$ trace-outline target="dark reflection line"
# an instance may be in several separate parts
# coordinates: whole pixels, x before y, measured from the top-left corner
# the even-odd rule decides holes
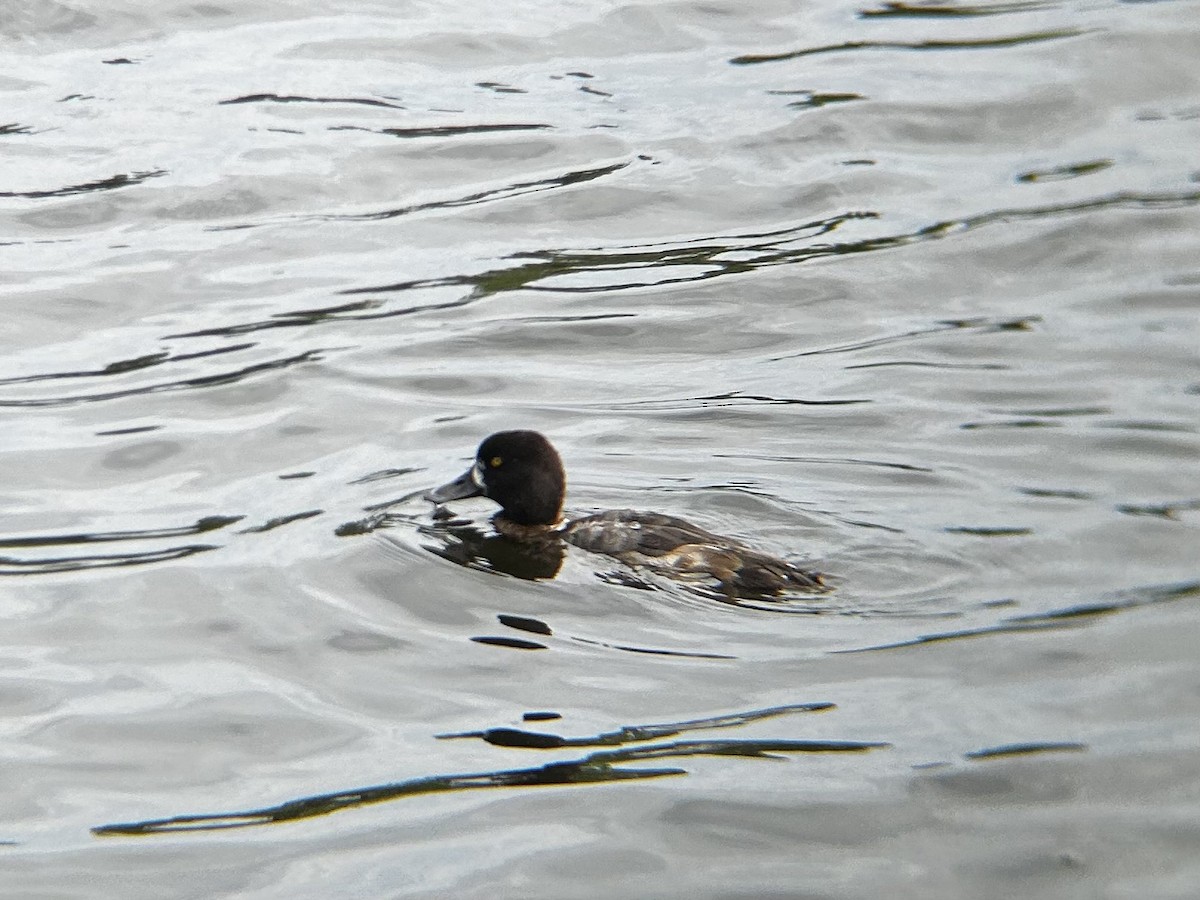
[[[824,513],[834,520],[850,526],[884,531],[888,533],[900,535],[905,533],[903,528],[890,526],[875,522],[847,517],[826,511],[828,512]]]
[[[121,436],[144,433],[160,430],[163,426],[159,425],[149,425],[145,426],[135,426],[124,428],[119,428],[99,431],[95,432],[95,436]]]
[[[912,639],[874,646],[830,651],[834,653],[853,653],[895,649],[925,644],[992,635],[1043,631],[1070,628],[1083,621],[1139,607],[1200,597],[1200,579],[1131,589],[1122,592],[1113,600],[1082,604],[1042,613],[1034,613],[1010,617],[990,626],[918,636]]]
[[[947,40],[931,40],[911,42],[873,41],[853,41],[840,44],[821,46],[777,54],[749,54],[729,59],[731,65],[747,65],[785,61],[812,55],[837,52],[863,50],[966,50],[1005,48],[1080,36],[1088,32],[1081,29],[1058,29],[994,38]]]
[[[547,130],[555,126],[541,123],[498,123],[490,124],[414,127],[408,128],[394,127],[377,129],[348,125],[330,127],[330,131],[361,131],[408,139],[431,137],[451,137],[470,134],[500,133],[516,131]]]
[[[823,93],[803,91],[799,92],[785,92],[789,93],[797,93],[805,95],[804,99],[787,102],[787,108],[794,109],[817,109],[831,104],[849,102],[868,99],[862,95],[855,93]],[[784,92],[768,92],[772,93],[786,93]]]
[[[985,760],[1042,753],[1063,752],[1082,752],[1088,749],[1088,744],[1076,742],[1029,742],[1011,744],[971,751],[964,754],[964,758],[972,760]]]
[[[1085,617],[1098,616],[1133,608],[1155,604],[1200,597],[1200,579],[1132,589],[1122,592],[1115,600],[1073,606],[1043,613],[1034,613],[1013,617],[1010,621],[1021,623],[1058,622]]]
[[[286,217],[286,221],[381,221],[431,210],[451,209],[522,196],[543,191],[585,183],[618,172],[630,166],[631,162],[622,162],[599,167],[570,171],[557,176],[512,184],[455,198],[408,205],[370,213],[344,214],[308,214]],[[260,227],[272,223],[261,222],[206,227],[210,231],[238,230]]]
[[[784,245],[799,240],[810,240],[833,232],[848,222],[879,217],[877,213],[855,211],[770,232],[606,249],[563,251],[552,250],[514,253],[508,258],[536,260],[514,271],[524,273],[519,282],[522,289],[558,293],[592,293],[658,285],[697,282],[729,274],[743,273],[769,266],[850,252],[857,244],[816,244],[797,249],[786,249]],[[659,277],[651,281],[629,281],[618,284],[567,286],[538,285],[536,281],[587,271],[657,270],[670,267],[703,268],[702,272],[671,277]],[[744,255],[758,250],[758,257],[746,260]],[[728,258],[730,254],[737,254],[737,259]]]
[[[919,5],[902,2],[885,2],[879,8],[859,10],[858,15],[863,18],[888,17],[939,18],[961,18],[978,17],[1050,9],[1051,4],[1034,0],[1027,2],[1002,2],[983,5]]]
[[[566,639],[576,643],[600,648],[644,655],[707,660],[732,660],[738,658],[731,655],[699,651],[674,650],[618,644],[591,638],[586,638],[575,635],[565,635]],[[617,578],[609,582],[648,589],[654,589],[651,585],[638,579],[636,575],[629,578]],[[734,603],[733,605],[759,608],[752,604]]]
[[[263,329],[307,326],[342,319],[363,321],[438,312],[466,306],[490,296],[520,290],[581,294],[605,292],[614,293],[641,285],[699,282],[721,276],[741,274],[776,265],[800,264],[822,259],[898,248],[930,240],[938,240],[996,223],[1030,221],[1112,208],[1155,209],[1188,207],[1200,203],[1200,190],[1146,194],[1123,191],[1079,202],[1015,209],[1003,209],[935,223],[908,233],[840,242],[813,243],[789,249],[784,244],[826,235],[853,221],[879,218],[879,213],[856,211],[783,229],[637,245],[565,251],[545,250],[513,253],[504,259],[509,265],[477,273],[411,280],[340,290],[341,296],[396,293],[455,287],[468,289],[455,300],[380,310],[383,300],[353,310],[351,305],[324,310],[281,314],[268,319],[194,331],[176,337],[239,335]],[[936,327],[801,354],[846,352],[961,328],[1025,330],[1038,321],[1035,316],[1018,319],[976,319],[940,322]],[[675,277],[571,287],[538,284],[552,277],[635,269],[660,270],[684,266],[703,270]],[[782,355],[773,361],[796,358]]]
[[[665,723],[623,726],[614,731],[576,738],[565,738],[558,735],[530,732],[519,729],[495,728],[478,731],[434,735],[438,740],[478,738],[494,745],[543,749],[563,747],[585,747],[616,746],[671,737],[690,731],[744,726],[753,722],[800,712],[816,712],[836,709],[836,704],[828,701],[784,705],[719,716]]]
[[[325,511],[321,509],[314,509],[296,513],[272,518],[260,525],[248,527],[240,530],[238,534],[264,533],[295,522],[317,517]]]
[[[516,630],[546,636],[558,636],[565,640],[600,648],[648,655],[710,660],[732,660],[737,658],[731,655],[696,651],[672,650],[624,645],[571,635],[556,635],[549,625],[540,620],[508,614],[498,614],[500,623]],[[503,638],[476,638],[472,641],[524,649],[549,649],[547,645],[523,639]],[[606,582],[648,589],[654,589],[645,582],[637,582],[636,576],[629,577],[603,578]]]
[[[1024,428],[1038,428],[1061,427],[1061,423],[1034,419],[1021,419],[1017,420],[990,422],[973,422],[963,423],[959,427],[964,430],[991,429]]]
[[[246,350],[255,347],[255,343],[244,343],[197,352],[173,355],[165,351],[113,362],[99,369],[44,373],[35,375],[0,378],[0,385],[36,382],[50,380],[101,377],[123,374],[160,365],[208,357]]]
[[[304,327],[339,321],[368,321],[393,318],[429,312],[459,308],[478,298],[473,294],[448,302],[418,305],[376,313],[365,312],[380,308],[384,301],[365,301],[332,307],[322,310],[298,311],[275,314],[269,319],[229,326],[223,326],[164,336],[164,339],[238,335],[268,329]],[[606,313],[602,314],[519,317],[508,321],[524,323],[550,323],[561,324],[629,318],[636,318],[639,313]],[[389,290],[402,290],[470,284],[474,279],[467,277],[451,276],[422,282],[413,281],[403,285],[391,286]],[[342,293],[359,292],[358,288]]]
[[[998,526],[994,527],[974,526],[948,526],[943,528],[944,533],[986,537],[1012,537],[1029,536],[1035,532],[1032,528],[1021,526]]]
[[[1000,410],[1001,414],[1026,417],[1049,417],[1053,418],[1068,417],[1083,417],[1109,415],[1113,412],[1112,408],[1107,406],[1082,407],[1012,409]]]
[[[348,307],[333,307],[317,320],[307,318],[301,313],[286,313],[264,320],[191,332],[171,337],[227,336],[265,329],[303,326],[341,319],[360,321],[391,318],[463,307],[487,296],[529,288],[537,281],[558,274],[611,268],[612,253],[600,248],[561,255],[556,251],[523,252],[511,255],[509,259],[538,258],[539,262],[491,270],[476,274],[422,279],[343,290],[341,295],[356,295],[366,293],[390,293],[447,287],[467,287],[471,289],[465,296],[446,302],[410,306],[376,313],[354,312],[340,313]],[[734,250],[771,248],[775,246],[769,239],[784,237],[794,239],[805,232],[812,237],[832,231],[845,221],[877,217],[875,213],[853,212],[828,219],[771,231],[618,248],[638,251],[632,256],[647,266],[674,264],[673,259],[694,252],[709,257]],[[768,240],[746,248],[712,243],[718,241],[764,240]],[[696,244],[706,245],[694,251],[680,248]],[[657,247],[671,247],[667,252],[657,252]],[[376,308],[380,303],[374,302],[362,308]],[[757,268],[757,263],[737,270]]]
[[[0,247],[19,246],[43,246],[61,244],[75,244],[80,242],[78,238],[39,238],[28,240],[15,240],[0,242]]]
[[[1190,206],[1200,202],[1200,190],[1146,194],[1124,191],[1082,201],[1036,207],[995,210],[963,218],[941,221],[908,233],[843,242],[823,243],[788,249],[781,240],[742,244],[714,243],[659,245],[612,251],[540,251],[511,254],[510,259],[534,258],[537,262],[514,269],[476,275],[477,295],[495,292],[495,287],[569,294],[596,293],[659,285],[700,282],[721,276],[744,273],[764,268],[896,248],[931,240],[937,240],[999,222],[1033,220],[1110,208],[1173,208]],[[598,285],[556,286],[537,284],[538,280],[584,272],[667,268],[683,266],[704,269],[692,274]],[[877,213],[852,212],[769,234],[792,241],[830,233],[850,221],[878,217]],[[984,327],[1024,329],[1037,317],[1013,320],[976,319],[944,322],[944,328]],[[760,251],[757,257],[745,258],[749,251]],[[733,252],[738,254],[736,261],[724,257]]]
[[[293,356],[253,365],[234,371],[170,382],[162,382],[141,387],[103,393],[33,399],[0,400],[0,407],[19,408],[43,408],[58,407],[166,392],[219,386],[241,382],[254,375],[322,359],[321,350],[312,350]]]
[[[315,326],[330,322],[347,321],[368,321],[395,318],[429,312],[450,310],[468,305],[477,297],[473,293],[455,300],[438,303],[422,304],[375,313],[360,312],[356,313],[343,312],[353,306],[363,310],[380,308],[383,301],[371,301],[331,308],[332,313],[317,315],[304,315],[297,313],[282,313],[274,315],[270,319],[203,329],[195,331],[168,335],[165,339],[240,335],[263,330]],[[472,279],[462,276],[449,277],[410,282],[388,288],[394,290],[412,290],[456,285],[469,284]],[[339,293],[356,293],[357,288]]]
[[[610,643],[598,640],[573,636],[569,639],[579,643],[625,652],[653,656],[677,657],[681,658],[719,660],[732,660],[738,658],[731,655],[691,651],[671,650]],[[736,603],[735,605],[757,608],[747,604]]]
[[[980,318],[974,319],[941,321],[932,326],[850,343],[815,349],[771,358],[771,362],[835,353],[842,353],[874,348],[912,339],[960,330],[977,330],[985,332],[1021,330],[1029,330],[1031,324],[1040,322],[1041,318],[1036,315],[1013,319],[1002,319]]]
[[[85,183],[47,190],[16,192],[0,192],[0,197],[5,198],[40,199],[68,196],[100,191],[111,190],[138,185],[149,179],[168,174],[167,170],[154,170],[117,174],[107,178]]]
[[[500,614],[496,617],[503,624],[512,628],[530,633],[548,636],[553,634],[551,627],[543,621],[529,617],[506,614]]]
[[[962,639],[966,639],[991,635],[1053,630],[1069,627],[1065,622],[1020,622],[1006,620],[999,624],[969,629],[923,635],[910,639],[865,647],[829,651],[836,654],[846,654],[896,649]]]
[[[429,491],[419,488],[395,498],[364,506],[363,510],[374,515],[369,520],[355,523],[347,523],[347,534],[362,534],[379,528],[391,526],[394,520],[412,522],[416,521],[416,516],[394,514],[387,511],[392,507],[402,505],[418,498],[422,498]],[[400,474],[408,474],[402,470],[395,470]],[[355,526],[360,526],[365,530],[355,530]],[[410,471],[424,471],[423,467]],[[368,480],[377,480],[377,479],[367,475]],[[385,474],[379,477],[390,477]],[[349,482],[353,484],[361,482]]]
[[[828,218],[762,231],[737,232],[643,243],[585,247],[574,251],[584,254],[618,254],[625,251],[645,252],[663,248],[687,252],[679,249],[700,245],[716,245],[720,252],[742,251],[746,249],[769,249],[777,247],[783,239],[792,240],[815,237],[833,232],[847,222],[861,220],[877,220],[881,216],[878,212],[857,210],[839,214]],[[513,253],[510,258],[536,257],[561,251],[532,251]],[[755,242],[744,247],[743,242]],[[659,255],[652,255],[650,259],[658,259]]]
[[[793,398],[784,398],[765,395],[748,394],[741,391],[731,391],[726,393],[688,398],[680,398],[637,400],[616,403],[594,404],[577,404],[573,408],[584,408],[588,407],[629,410],[645,408],[669,411],[673,410],[718,407],[772,405],[832,406],[871,403],[869,399],[816,400]]]
[[[34,133],[32,126],[25,126],[15,122],[0,124],[0,136],[9,135],[26,135]]]
[[[306,323],[313,323],[342,314],[366,311],[379,308],[381,301],[375,300],[361,300],[331,306],[307,308],[296,310],[291,310],[271,315],[273,318],[302,320]]]
[[[403,110],[407,107],[389,101],[371,98],[343,97],[312,97],[300,95],[282,95],[271,93],[257,93],[219,101],[217,105],[231,105],[261,103],[305,103],[328,104],[350,104]]]
[[[201,518],[191,525],[170,528],[112,532],[82,533],[15,538],[0,538],[0,547],[15,548],[57,546],[177,537],[201,534],[221,529],[244,519],[241,515],[227,516],[215,515]]]
[[[1184,190],[1153,193],[1141,193],[1133,191],[1120,191],[1084,200],[1060,204],[1020,208],[1001,209],[961,218],[942,221],[900,237],[905,240],[937,238],[1001,221],[1035,220],[1060,215],[1114,208],[1155,209],[1182,208],[1200,203],[1200,190]]]
[[[584,784],[688,774],[685,768],[619,768],[620,763],[699,756],[731,756],[777,760],[779,753],[863,752],[889,746],[884,742],[764,740],[681,741],[643,747],[599,751],[575,760],[562,761],[529,768],[426,777],[305,797],[268,807],[225,813],[184,815],[135,822],[100,825],[91,830],[97,836],[136,836],[185,831],[205,831],[258,826],[318,817],[345,809],[415,796],[490,788]]]
[[[1159,504],[1119,504],[1114,507],[1118,513],[1133,516],[1143,516],[1159,518],[1175,521],[1179,521],[1179,513],[1200,510],[1200,498],[1193,498]]]
[[[829,458],[804,456],[724,453],[725,454],[712,454],[712,458],[750,459],[754,460],[780,462],[790,462],[810,464],[827,464],[875,467],[925,473],[935,472],[933,468],[904,463],[857,458],[835,457]]]
[[[574,315],[544,315],[516,317],[505,320],[509,322],[535,324],[541,323],[558,324],[569,324],[631,318],[637,318],[639,313],[632,312],[624,313],[615,312],[611,313],[605,313]]]
[[[542,650],[549,649],[547,645],[528,640],[501,636],[475,636],[468,639],[474,642],[486,645],[505,647],[512,649],[527,650]]]
[[[1030,183],[1065,180],[1091,174],[1109,168],[1115,164],[1112,159],[1099,159],[1085,162],[1064,165],[1044,170],[1032,170],[1019,174],[1015,180],[1021,183]]]
[[[958,363],[947,363],[908,360],[874,362],[844,366],[846,370],[893,367],[925,368],[955,370],[979,370],[992,371],[1007,370],[1012,367],[1005,364],[980,363],[976,364]]]
[[[217,549],[217,545],[195,544],[162,550],[139,553],[66,557],[36,560],[25,560],[8,557],[0,557],[0,576],[17,576],[54,573],[70,571],[139,565],[179,559],[199,553]]]
[[[486,81],[475,82],[475,86],[493,91],[497,93],[503,93],[526,94],[528,91],[503,83]]]
[[[492,190],[482,191],[456,198],[411,205],[373,213],[359,214],[330,214],[312,217],[327,221],[380,221],[433,209],[450,209],[475,205],[499,199],[508,199],[533,193],[585,183],[616,173],[630,166],[629,161],[604,166],[571,171],[554,177],[516,183]]]
[[[724,482],[718,481],[706,482],[695,479],[675,479],[686,483],[678,485],[669,483],[659,484],[651,484],[634,490],[656,493],[675,493],[690,494],[700,491],[708,491],[725,492],[766,499],[778,499],[775,494],[764,488],[755,488],[756,482],[752,481],[730,481]]]
[[[353,485],[364,484],[386,479],[403,476],[424,470],[424,467],[399,467],[375,471],[351,480],[346,484]],[[380,507],[367,507],[368,512]],[[409,497],[418,495],[414,493],[409,495]],[[398,500],[394,503],[402,502]],[[394,505],[390,503],[386,505]]]
[[[1018,487],[1014,489],[1028,496],[1043,498],[1077,500],[1088,501],[1096,499],[1096,495],[1091,493],[1077,490],[1033,487]]]
[[[211,336],[232,336],[270,328],[285,328],[316,325],[330,321],[371,319],[376,316],[359,314],[382,307],[382,301],[374,300],[365,300],[325,307],[295,310],[272,314],[268,320],[239,325],[202,329],[189,332],[166,335],[163,339],[188,338]],[[252,343],[240,346],[254,346]]]
[[[1146,431],[1191,434],[1197,433],[1197,429],[1189,422],[1148,421],[1128,420],[1114,420],[1112,421],[1094,423],[1092,427],[1104,429]]]

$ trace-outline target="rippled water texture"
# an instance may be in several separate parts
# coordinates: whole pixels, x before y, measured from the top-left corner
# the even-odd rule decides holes
[[[0,880],[11,897],[1192,897],[1200,880],[1200,665],[1200,316],[1200,5],[1196,1],[915,5],[777,2],[516,4],[0,2],[0,284],[4,305],[0,367]],[[572,549],[552,579],[488,541],[488,502],[457,502],[454,520],[436,520],[419,493],[458,474],[488,432],[519,426],[548,433],[567,462],[572,511],[627,507],[675,514],[829,573],[832,593],[737,603]]]

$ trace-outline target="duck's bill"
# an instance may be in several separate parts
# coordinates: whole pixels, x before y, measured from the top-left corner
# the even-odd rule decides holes
[[[426,492],[424,499],[439,504],[483,495],[484,491],[480,479],[477,465],[464,473],[458,478],[436,489]]]

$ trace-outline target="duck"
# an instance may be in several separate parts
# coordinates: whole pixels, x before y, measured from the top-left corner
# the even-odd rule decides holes
[[[437,505],[482,496],[501,506],[491,522],[499,535],[527,545],[561,541],[589,552],[607,555],[634,569],[644,569],[679,580],[714,579],[728,596],[776,596],[790,589],[817,593],[827,590],[823,575],[734,539],[719,535],[674,516],[628,509],[609,510],[571,519],[562,517],[567,480],[560,454],[543,434],[529,430],[512,430],[493,433],[479,444],[473,465],[457,479],[423,494],[426,500]]]

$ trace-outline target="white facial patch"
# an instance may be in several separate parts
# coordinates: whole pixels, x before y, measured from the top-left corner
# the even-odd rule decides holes
[[[483,470],[482,465],[477,461],[471,469],[471,481],[481,490],[486,490],[486,487],[483,476]]]

